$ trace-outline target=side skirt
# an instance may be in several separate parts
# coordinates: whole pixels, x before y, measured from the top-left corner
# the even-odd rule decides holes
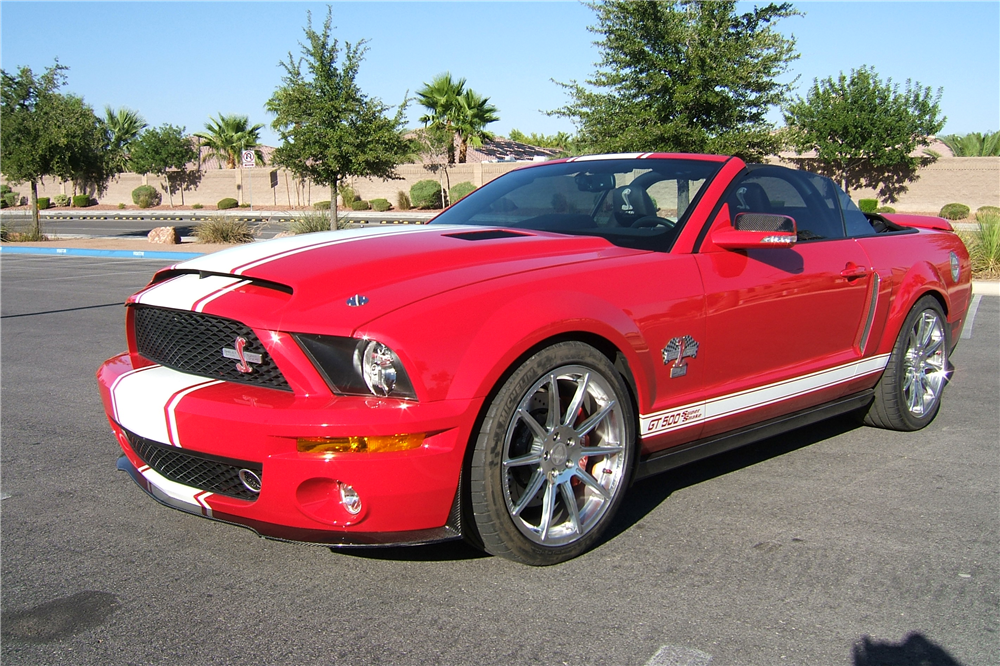
[[[708,438],[688,443],[653,454],[640,461],[634,480],[638,480],[660,473],[761,440],[861,408],[870,403],[874,395],[874,389],[869,389],[860,393],[828,403]]]

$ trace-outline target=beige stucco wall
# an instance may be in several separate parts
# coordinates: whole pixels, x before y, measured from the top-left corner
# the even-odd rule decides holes
[[[944,204],[953,202],[964,203],[974,210],[983,205],[1000,206],[1000,157],[945,157],[922,169],[919,177],[893,206],[900,212],[937,212]],[[329,188],[308,184],[298,187],[294,178],[283,170],[259,168],[244,170],[214,170],[202,172],[195,180],[174,194],[174,205],[198,203],[211,208],[222,198],[231,197],[247,203],[252,196],[255,208],[264,207],[282,210],[311,205],[315,202],[329,200]],[[351,179],[351,184],[362,199],[386,198],[395,206],[398,192],[408,192],[411,185],[420,180],[444,178],[443,172],[436,173],[422,165],[401,165],[397,171],[402,180]],[[452,185],[467,181],[479,186],[520,165],[515,163],[456,164],[447,170],[447,181]],[[143,177],[135,174],[124,174],[111,183],[107,191],[99,198],[101,203],[114,205],[118,203],[132,204],[131,191],[143,182]],[[47,179],[39,188],[39,196],[52,196],[59,193],[72,194],[72,186],[53,179]],[[148,183],[163,190],[163,205],[169,203],[160,177],[148,176]],[[854,199],[875,198],[874,191],[857,190],[851,193]],[[22,184],[13,188],[26,196],[30,188]]]

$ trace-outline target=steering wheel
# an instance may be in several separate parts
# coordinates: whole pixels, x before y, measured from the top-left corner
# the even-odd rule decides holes
[[[658,227],[673,228],[677,222],[665,218],[661,218],[653,215],[648,215],[636,220],[631,226],[631,228],[648,228]]]

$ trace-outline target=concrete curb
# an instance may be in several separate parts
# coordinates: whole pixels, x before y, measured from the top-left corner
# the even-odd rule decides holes
[[[993,296],[1000,296],[1000,282],[988,281],[973,281],[972,284],[974,294],[988,295]]]
[[[114,258],[132,258],[186,261],[203,255],[203,253],[171,252],[132,250],[110,250],[71,248],[65,248],[13,247],[5,245],[0,247],[0,254],[60,255]]]

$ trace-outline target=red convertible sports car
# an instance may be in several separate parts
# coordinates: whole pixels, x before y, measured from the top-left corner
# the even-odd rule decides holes
[[[97,374],[106,412],[122,450],[119,466],[155,499],[178,509],[247,527],[266,537],[339,546],[413,544],[464,537],[491,553],[536,566],[578,556],[598,541],[634,480],[834,415],[856,411],[869,425],[900,430],[924,428],[937,414],[970,298],[970,265],[964,245],[943,218],[863,214],[830,179],[802,171],[717,156],[642,153],[580,157],[527,166],[497,178],[423,225],[309,234],[239,247],[166,268],[126,303],[128,351],[105,362]]]

